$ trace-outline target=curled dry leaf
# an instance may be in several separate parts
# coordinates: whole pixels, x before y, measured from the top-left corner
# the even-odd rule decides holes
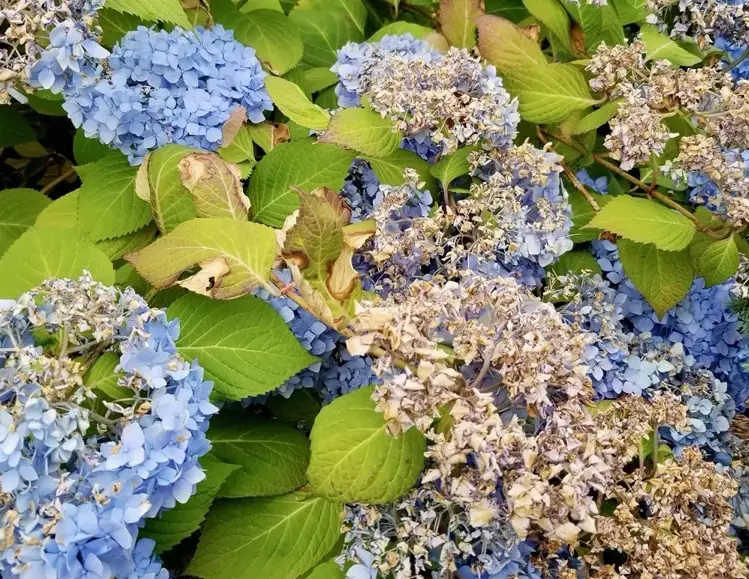
[[[228,118],[225,122],[222,128],[222,139],[221,146],[226,147],[230,145],[242,127],[247,117],[247,111],[242,105],[236,105],[231,111]]]
[[[354,252],[352,248],[345,244],[336,261],[330,265],[328,276],[326,280],[326,285],[331,296],[340,302],[348,300],[359,286],[360,277],[358,273],[354,268],[352,264],[352,260]]]
[[[214,289],[218,286],[221,279],[230,272],[230,266],[226,259],[222,257],[217,257],[212,259],[206,260],[199,262],[200,270],[195,274],[188,278],[177,283],[179,286],[199,294],[213,297]]]

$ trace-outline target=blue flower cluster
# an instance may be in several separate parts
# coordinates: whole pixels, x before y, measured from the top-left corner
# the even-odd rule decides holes
[[[498,244],[496,254],[497,262],[489,263],[482,262],[477,267],[480,271],[497,275],[510,275],[530,287],[538,286],[544,275],[544,268],[552,263],[562,254],[572,249],[573,243],[570,237],[571,213],[567,195],[560,178],[561,168],[559,155],[527,146],[512,148],[480,168],[477,175],[491,187],[496,174],[498,187],[521,193],[496,217],[506,235]]]
[[[586,169],[580,169],[575,175],[582,184],[595,192],[604,195],[608,193],[608,178],[605,176],[595,178],[590,175]]]
[[[311,388],[318,392],[326,403],[341,395],[354,390],[377,382],[372,369],[372,359],[368,357],[353,356],[348,353],[342,336],[286,296],[272,296],[265,289],[256,289],[254,295],[268,302],[284,320],[296,338],[307,351],[321,359],[288,380],[273,393],[287,398],[298,388]],[[292,280],[289,270],[280,270],[275,273],[288,284]],[[268,395],[251,398],[251,402],[264,402]]]
[[[340,193],[352,211],[351,222],[358,222],[368,219],[372,213],[383,201],[383,192],[379,181],[367,162],[358,158],[352,163]],[[412,218],[417,217],[426,217],[429,213],[433,200],[429,191],[414,191],[414,196],[404,205],[404,216]]]
[[[361,97],[366,86],[363,78],[368,67],[384,56],[390,54],[396,54],[408,58],[430,60],[438,58],[440,53],[426,42],[415,38],[410,33],[401,35],[387,35],[375,43],[368,42],[362,43],[349,42],[338,50],[338,59],[331,69],[338,76],[339,82],[335,89],[339,106],[346,108],[359,106]]]
[[[669,377],[683,371],[708,372],[714,381],[714,386],[708,390],[721,399],[712,400],[708,414],[718,433],[725,432],[723,419],[717,419],[734,411],[719,391],[726,383],[728,393],[738,409],[742,409],[749,393],[749,375],[743,368],[749,356],[749,349],[739,330],[741,322],[730,307],[732,281],[708,288],[702,279],[696,279],[688,295],[660,319],[623,272],[615,244],[605,241],[593,243],[593,251],[603,272],[605,280],[597,276],[586,281],[580,292],[579,302],[574,302],[567,307],[566,314],[598,337],[597,341],[586,348],[585,356],[596,391],[604,398],[613,398],[623,393],[646,394]],[[700,411],[708,409],[705,404],[692,399],[694,391],[689,398]],[[675,382],[689,384],[688,373]],[[699,438],[702,428],[696,423],[694,436]]]
[[[671,427],[662,428],[662,433],[665,439],[672,444],[675,455],[680,456],[683,449],[688,446],[698,446],[713,458],[729,465],[732,460],[728,452],[730,439],[729,426],[736,413],[735,403],[728,393],[728,387],[726,383],[716,379],[711,372],[704,370],[698,371],[686,370],[680,374],[678,381],[679,389],[688,411],[690,431],[685,433],[679,432]]]
[[[104,67],[100,66],[96,78],[83,83],[76,83],[65,92],[65,109],[76,128],[82,126],[87,137],[94,137],[121,150],[134,165],[140,164],[150,150],[172,142],[206,150],[216,150],[222,142],[222,128],[232,112],[239,106],[243,107],[252,123],[264,121],[263,111],[272,109],[272,103],[264,85],[264,74],[253,49],[234,41],[232,32],[217,24],[210,31],[197,25],[192,32],[175,27],[171,33],[140,27],[126,34],[114,48]]]
[[[97,43],[88,27],[83,22],[68,19],[55,27],[49,34],[49,45],[42,53],[39,59],[30,66],[28,73],[30,86],[47,89],[55,93],[63,93],[68,94],[80,89],[90,79],[95,79],[101,72],[100,60],[109,56],[109,52]]]
[[[727,67],[742,56],[747,47],[739,45],[723,36],[717,36],[714,43],[715,47],[725,52],[728,57],[725,62]],[[733,68],[731,68],[730,73],[735,81],[745,80],[749,80],[749,60],[744,60]]]
[[[458,568],[458,579],[542,579],[542,573],[528,560],[534,549],[525,542],[520,543],[504,546],[496,545],[490,554],[479,555],[485,570],[481,575],[477,575],[467,566]]]
[[[180,323],[151,308],[131,290],[121,292],[98,284],[86,275],[79,280],[51,280],[23,296],[0,315],[0,331],[5,349],[0,365],[5,385],[0,408],[0,482],[5,499],[0,509],[4,525],[0,565],[2,577],[78,579],[108,579],[115,576],[136,579],[168,579],[168,573],[152,555],[154,543],[147,539],[137,541],[138,529],[143,520],[190,499],[204,475],[198,459],[211,448],[206,436],[210,416],[218,410],[208,401],[213,383],[203,381],[203,370],[196,363],[188,364],[175,352]],[[70,345],[78,351],[104,346],[120,351],[118,386],[131,395],[112,402],[99,401],[106,410],[103,416],[88,409],[88,402],[98,394],[82,384],[80,364],[64,355]],[[60,337],[58,356],[33,343],[38,331]]]

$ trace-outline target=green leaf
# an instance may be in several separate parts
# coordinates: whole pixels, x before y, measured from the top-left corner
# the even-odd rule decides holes
[[[646,25],[640,28],[642,39],[645,45],[647,60],[651,60],[656,61],[665,59],[677,66],[691,66],[699,63],[702,59],[686,50],[681,47],[666,35],[660,32],[653,25]]]
[[[303,52],[303,45],[301,37],[296,25],[284,14],[273,10],[258,10],[247,13],[240,13],[234,6],[231,0],[211,0],[211,9],[216,22],[222,24],[228,29],[232,29],[236,40],[255,49],[258,57],[274,74],[280,75],[284,74],[296,65],[301,59]]]
[[[615,10],[622,25],[643,22],[646,17],[646,12],[644,8],[645,2],[644,0],[612,0],[612,3]]]
[[[235,137],[229,145],[219,149],[218,154],[226,161],[233,163],[240,163],[248,161],[255,165],[254,146],[251,134],[247,125],[244,125],[239,131]]]
[[[543,65],[529,66],[523,69],[513,69],[505,78],[508,91],[519,98],[519,112],[524,120],[536,123],[554,123],[563,120],[573,111],[586,108],[599,103],[591,95],[584,75],[574,65],[557,63]]]
[[[342,13],[325,10],[321,11],[301,10],[297,8],[290,13],[289,19],[297,25],[304,45],[303,62],[313,67],[329,67],[337,60],[337,50],[348,42],[361,42],[364,38],[362,33],[353,22]]]
[[[360,108],[349,108],[337,111],[332,118],[327,129],[318,140],[325,143],[331,143],[354,150],[371,157],[385,157],[392,154],[398,149],[403,136],[400,131],[394,131],[393,122],[371,110]]]
[[[523,71],[529,69],[536,70],[537,67],[547,64],[547,60],[538,44],[513,23],[503,18],[491,15],[477,17],[478,43],[481,56],[493,64],[503,73],[507,74],[515,70]]]
[[[16,239],[22,235],[27,229],[33,225],[38,216],[51,202],[44,194],[32,189],[19,188],[0,191],[0,203],[2,207],[2,214],[0,218],[0,255],[6,251]]]
[[[310,68],[303,73],[305,85],[310,92],[315,93],[338,83],[337,75],[331,71],[328,67],[318,67],[314,68]]]
[[[276,106],[280,109],[283,114],[293,121],[304,127],[312,129],[323,129],[327,126],[331,115],[325,110],[309,101],[301,89],[295,84],[281,78],[268,76],[265,80],[265,85],[271,98]]]
[[[584,228],[596,214],[596,213],[586,199],[575,189],[570,186],[567,186],[569,203],[572,209],[572,227],[570,231],[570,238],[576,243],[593,240],[598,238],[598,232],[594,230]],[[613,197],[600,195],[589,191],[589,193],[597,203],[599,207],[602,207],[610,201]]]
[[[240,11],[244,13],[262,9],[274,10],[279,12],[283,12],[283,9],[279,0],[249,0],[241,6]]]
[[[421,180],[425,182],[425,188],[430,191],[436,192],[437,188],[437,184],[434,178],[430,172],[431,165],[420,157],[415,153],[403,149],[399,149],[387,157],[365,157],[380,183],[397,186],[405,183],[404,174],[406,168],[414,169],[418,173]]]
[[[156,150],[149,155],[148,160],[147,172],[150,189],[150,201],[154,219],[161,232],[168,233],[180,224],[197,217],[197,213],[192,195],[182,183],[179,170],[179,164],[182,158],[195,150],[177,144],[170,144]]]
[[[34,110],[44,115],[62,117],[67,116],[67,112],[61,107],[64,102],[64,97],[60,94],[55,94],[48,90],[41,89],[31,93],[25,93],[28,100],[28,105]]]
[[[311,433],[311,457],[307,475],[309,479],[309,487],[316,495],[341,502],[361,502],[371,504],[383,504],[394,500],[406,493],[415,483],[424,465],[425,438],[416,428],[411,428],[396,438],[389,433],[386,422],[382,414],[376,411],[372,397],[373,387],[365,387],[344,395],[322,409],[313,426]]]
[[[314,12],[327,11],[338,14],[350,22],[363,36],[367,17],[367,10],[364,4],[361,0],[299,0],[296,5],[295,10],[301,12],[305,11]]]
[[[304,498],[296,493],[274,497],[224,501],[215,504],[208,517],[194,558],[186,573],[210,579],[294,579],[309,570],[327,554],[339,538],[343,506],[320,498]]]
[[[37,138],[31,126],[15,107],[5,105],[0,105],[0,147],[12,146],[32,141],[36,141]]]
[[[124,374],[115,370],[120,362],[120,356],[113,352],[104,352],[93,364],[84,377],[83,381],[85,385],[95,393],[98,399],[102,399],[108,401],[112,401],[124,399],[131,399],[134,393],[131,389],[118,385],[118,381]]]
[[[253,219],[274,227],[281,227],[286,217],[299,207],[299,197],[290,187],[297,187],[308,191],[320,186],[325,186],[335,191],[340,190],[350,166],[356,154],[333,145],[320,143],[307,139],[284,144],[275,148],[259,162],[250,181],[248,193],[252,205],[251,210]]]
[[[268,284],[271,268],[276,256],[276,234],[271,228],[259,224],[223,218],[199,218],[180,224],[172,231],[140,251],[126,255],[125,259],[133,265],[140,275],[154,287],[160,289],[173,285],[182,273],[204,262],[225,261],[226,270],[221,275],[211,279],[205,291],[217,299],[231,299],[245,294],[254,288]],[[194,287],[188,287],[189,280],[182,280],[181,285],[197,291]],[[190,278],[196,282],[200,279],[201,272]]]
[[[387,35],[395,35],[410,34],[415,38],[420,39],[435,31],[431,28],[430,28],[410,22],[396,21],[383,26],[368,39],[369,42],[377,42]]]
[[[569,273],[579,273],[585,271],[589,271],[600,274],[602,271],[598,262],[592,254],[587,251],[570,251],[561,255],[556,263],[551,266],[550,271],[559,276]]]
[[[574,135],[586,133],[597,129],[605,124],[615,115],[621,100],[615,100],[606,103],[598,109],[588,114],[575,124],[570,132]]]
[[[345,579],[346,575],[344,571],[334,561],[330,560],[317,565],[311,572],[303,577],[303,579]]]
[[[66,228],[77,227],[78,190],[69,193],[53,201],[42,210],[38,215],[34,224],[37,229],[53,227]]]
[[[597,35],[593,38],[589,44],[589,50],[595,49],[601,42],[605,42],[609,46],[615,45],[623,43],[625,39],[623,29],[615,10],[612,6],[606,5],[595,7],[601,17],[601,27]]]
[[[106,0],[106,7],[109,9],[134,15],[140,17],[148,21],[160,21],[175,24],[187,29],[191,28],[190,23],[178,0]]]
[[[483,14],[482,0],[441,0],[439,10],[440,30],[452,47],[471,49],[476,43],[476,26],[475,19]]]
[[[559,39],[566,50],[570,51],[570,19],[564,7],[560,4],[558,0],[523,0],[524,5],[533,16],[548,27],[555,36]]]
[[[694,264],[696,270],[705,280],[706,287],[710,287],[723,282],[735,274],[738,269],[740,260],[739,252],[736,243],[731,235],[725,239],[708,244],[706,248],[702,251]]]
[[[14,299],[24,292],[35,287],[45,280],[54,277],[78,278],[87,269],[95,279],[107,285],[114,284],[114,271],[110,262],[106,255],[89,241],[83,238],[76,228],[60,228],[38,229],[33,227],[28,229],[13,243],[0,260],[0,297]]]
[[[83,182],[78,194],[78,205],[79,223],[90,239],[96,241],[129,234],[143,227],[152,220],[151,209],[148,204],[137,196],[135,190],[135,180],[137,168],[130,165],[126,157],[121,152],[111,152],[98,161],[77,168]]]
[[[96,15],[98,23],[102,29],[102,39],[101,44],[110,50],[124,35],[142,25],[147,25],[146,21],[134,15],[120,12],[111,9],[105,6],[97,11]]]
[[[223,412],[213,418],[207,435],[212,445],[211,454],[223,462],[241,467],[226,482],[218,495],[223,498],[236,498],[278,495],[293,491],[306,483],[305,471],[309,463],[310,441],[295,428],[277,421],[255,417],[245,412]]]
[[[448,187],[453,180],[460,176],[468,174],[470,170],[470,165],[468,159],[471,153],[475,152],[477,148],[469,147],[459,148],[455,153],[444,157],[435,165],[430,169],[433,176],[440,180],[444,187]]]
[[[120,259],[127,253],[135,252],[147,246],[155,238],[158,231],[156,225],[152,223],[145,227],[128,235],[96,242],[96,247],[105,253],[110,260],[113,261]]]
[[[594,228],[611,232],[635,242],[654,245],[663,251],[678,251],[687,247],[694,236],[696,229],[695,224],[685,216],[654,201],[623,195],[619,195],[606,204],[585,228]]]
[[[677,304],[687,295],[692,284],[693,276],[693,271],[688,250],[676,251],[663,251],[650,244],[635,243],[621,238],[617,243],[623,268],[626,274],[656,312],[660,316]]]
[[[485,10],[487,14],[492,14],[503,18],[517,24],[528,18],[530,14],[521,0],[485,0]]]
[[[209,511],[219,490],[230,475],[240,467],[236,465],[223,463],[209,454],[202,457],[200,461],[206,475],[205,479],[198,483],[196,493],[184,504],[177,503],[173,508],[165,510],[156,518],[146,519],[146,523],[137,536],[151,538],[156,542],[155,553],[160,554],[170,549],[195,532],[201,525]]]
[[[215,153],[190,153],[181,159],[179,165],[181,177],[183,184],[192,194],[196,209],[199,217],[207,217],[226,218],[246,221],[249,208],[249,201],[242,188],[241,175],[236,165],[228,163]]]
[[[294,425],[301,423],[311,426],[322,407],[319,398],[307,388],[300,388],[294,390],[289,398],[280,395],[274,396],[270,396],[266,402],[266,406],[273,416],[282,422]]]
[[[87,138],[84,133],[83,128],[76,129],[73,141],[73,151],[75,160],[78,165],[84,165],[95,162],[101,159],[111,152],[110,148],[96,139]]]
[[[168,309],[170,318],[180,318],[182,332],[177,342],[178,351],[187,359],[198,358],[206,373],[207,378],[214,381],[216,392],[227,398],[239,400],[248,396],[263,394],[281,385],[289,378],[316,361],[297,341],[283,320],[272,307],[258,298],[246,296],[230,301],[215,301],[205,297],[189,294],[176,300]],[[244,239],[254,239],[250,234]]]

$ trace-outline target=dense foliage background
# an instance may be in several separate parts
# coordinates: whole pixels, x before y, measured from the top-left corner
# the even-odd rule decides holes
[[[0,516],[0,571],[3,578],[254,579],[745,577],[749,516],[748,344],[743,334],[749,315],[746,230],[749,214],[749,18],[740,2],[627,0],[0,0]]]

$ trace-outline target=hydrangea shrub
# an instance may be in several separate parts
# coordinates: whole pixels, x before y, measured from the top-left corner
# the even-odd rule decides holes
[[[5,579],[533,579],[746,577],[749,548],[749,186],[749,18],[740,2],[433,0],[264,1],[0,0],[0,394],[0,575]]]

